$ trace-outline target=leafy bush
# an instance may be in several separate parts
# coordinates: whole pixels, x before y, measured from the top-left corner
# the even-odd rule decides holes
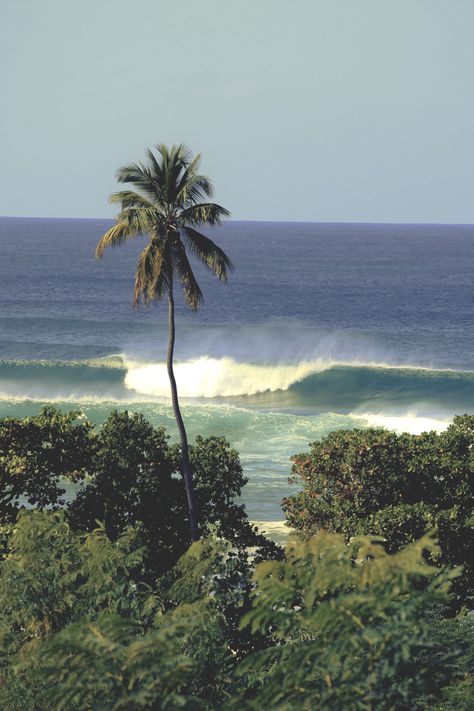
[[[72,530],[66,521],[63,512],[42,512],[24,511],[10,539],[7,557],[0,565],[0,628],[1,632],[0,679],[0,708],[10,711],[39,711],[69,707],[74,709],[157,708],[200,708],[222,697],[234,656],[229,646],[227,610],[238,606],[250,582],[241,580],[248,567],[229,543],[215,537],[193,544],[174,569],[153,588],[135,581],[130,571],[139,569],[144,553],[132,528],[113,543],[102,528],[83,536]]]
[[[436,552],[432,539],[425,538],[395,554],[388,554],[376,539],[360,538],[346,545],[342,536],[322,533],[307,542],[289,544],[285,561],[268,561],[259,565],[251,582],[251,559],[243,551],[213,534],[191,546],[172,569],[151,586],[137,579],[146,553],[134,527],[112,542],[102,528],[83,535],[70,528],[63,512],[23,511],[10,538],[7,556],[0,564],[0,708],[10,711],[111,710],[198,709],[287,709],[316,708],[326,711],[421,709],[427,708],[450,709],[456,697],[460,711],[467,711],[466,701],[472,693],[473,630],[466,615],[460,622],[433,615],[433,607],[447,602],[450,575],[426,563],[424,551]],[[238,626],[251,642],[239,646]]]
[[[257,528],[249,523],[245,509],[245,505],[236,503],[235,499],[241,496],[242,490],[248,481],[243,472],[238,452],[230,446],[224,437],[213,436],[206,438],[197,436],[195,445],[190,447],[190,459],[193,469],[196,495],[201,519],[201,530],[205,531],[206,527],[211,527],[217,535],[224,538],[237,547],[253,547],[257,549],[257,558],[282,558],[282,548],[259,533]]]
[[[427,652],[431,658],[438,657],[445,655],[447,649],[455,652],[450,664],[450,679],[448,685],[441,690],[440,700],[432,704],[427,700],[422,708],[434,711],[471,711],[474,707],[474,614],[463,610],[456,618],[445,617],[442,609],[436,608],[432,611],[432,648]]]
[[[142,529],[147,549],[151,556],[150,565],[166,567],[187,548],[184,486],[177,474],[176,453],[170,448],[164,428],[154,428],[142,415],[125,412],[112,412],[96,435],[91,472],[83,488],[69,506],[69,519],[76,529],[93,530],[99,521],[103,522],[108,536],[114,540],[131,525],[139,523]]]
[[[0,708],[12,710],[18,708],[44,709],[49,706],[36,706],[35,698],[41,685],[36,676],[36,669],[43,655],[44,643],[69,624],[78,620],[88,621],[105,612],[129,616],[137,615],[147,601],[148,606],[156,601],[148,589],[135,583],[129,572],[140,566],[144,550],[137,548],[136,536],[133,530],[128,531],[113,544],[101,529],[85,535],[72,530],[65,519],[64,512],[23,511],[10,537],[7,554],[0,566],[0,675],[4,683],[0,684]]]
[[[84,477],[90,465],[91,450],[90,423],[79,420],[80,413],[76,411],[64,413],[52,407],[42,409],[39,415],[22,419],[8,418],[0,418],[0,522],[14,521],[21,503],[40,508],[65,504],[62,498],[65,491],[61,486],[61,479],[67,478],[75,482]]]
[[[163,427],[154,428],[141,414],[116,411],[111,414],[97,434],[92,466],[93,473],[70,507],[70,519],[76,527],[92,530],[98,520],[103,521],[109,536],[113,539],[130,525],[140,524],[148,554],[147,563],[152,575],[168,569],[190,545],[188,514],[185,492],[180,473],[180,448],[170,443]],[[195,491],[199,509],[201,530],[214,523],[218,535],[226,536],[239,546],[260,546],[271,554],[279,550],[249,524],[244,506],[234,503],[247,481],[244,476],[237,452],[221,437],[197,438],[195,446],[190,447],[190,459],[194,474]]]
[[[183,632],[189,633],[189,625],[196,625],[196,619],[169,620],[156,629],[146,632],[134,621],[115,616],[107,616],[89,624],[77,623],[68,627],[48,646],[42,672],[49,683],[43,697],[49,708],[58,709],[72,708],[85,711],[92,708],[110,711],[123,707],[130,710],[159,708],[166,709],[189,708],[202,708],[190,690],[197,663],[194,659],[181,653]]]
[[[472,547],[472,479],[474,418],[458,418],[444,435],[399,436],[380,430],[332,433],[307,456],[295,457],[294,476],[304,478],[304,491],[286,501],[287,515],[300,532],[300,540],[288,544],[285,560],[268,560],[254,568],[257,557],[246,548],[266,541],[249,524],[243,506],[235,502],[246,482],[236,453],[222,437],[198,438],[191,454],[205,537],[189,546],[185,493],[179,473],[180,453],[161,428],[155,428],[140,415],[114,412],[97,432],[74,413],[66,415],[51,409],[25,421],[0,421],[5,436],[0,463],[6,491],[0,529],[0,708],[11,711],[144,709],[317,709],[328,711],[402,710],[469,711],[473,700],[474,625],[472,616],[464,612],[452,618],[452,583],[465,601],[472,581],[469,557]],[[62,510],[62,476],[83,481],[77,500]],[[427,536],[405,545],[428,530],[436,530],[441,549]],[[278,552],[269,542],[259,553],[276,559]],[[450,572],[445,565],[463,561],[464,569]],[[14,516],[25,500],[38,510],[24,509]],[[340,534],[318,531],[322,526],[339,530]]]
[[[108,536],[114,541],[132,525],[140,528],[142,540],[146,547],[146,563],[150,579],[171,566],[188,547],[190,543],[187,502],[180,471],[181,457],[179,446],[169,444],[169,438],[163,427],[154,427],[140,414],[114,411],[96,432],[89,422],[79,419],[79,412],[62,413],[54,408],[44,408],[38,416],[19,420],[7,418],[0,421],[0,558],[4,551],[11,525],[23,504],[39,508],[64,506],[64,481],[80,482],[81,486],[74,500],[68,504],[69,523],[76,529],[93,531],[99,521],[103,522]],[[279,555],[279,549],[249,524],[244,505],[235,502],[246,482],[237,452],[221,437],[198,438],[190,450],[202,532],[210,524],[216,524],[218,533],[241,546],[257,546],[268,556]]]
[[[380,429],[341,431],[331,433],[321,441],[312,444],[310,453],[293,457],[292,482],[302,481],[303,491],[286,499],[283,504],[288,523],[307,539],[321,529],[342,533],[348,541],[353,535],[366,534],[382,535],[386,539],[388,550],[394,551],[432,530],[438,538],[441,550],[439,562],[449,565],[464,565],[464,570],[456,585],[460,603],[470,600],[474,593],[474,578],[473,573],[474,545],[473,508],[474,500],[474,417],[466,415],[455,419],[444,433],[431,432],[418,435],[404,434],[400,435]]]
[[[433,700],[450,677],[450,666],[459,654],[450,647],[432,656],[432,621],[429,611],[431,605],[447,598],[450,578],[425,562],[424,552],[436,550],[432,540],[426,537],[394,554],[388,554],[379,541],[366,537],[357,538],[348,546],[341,535],[321,532],[307,542],[290,544],[286,550],[286,560],[261,563],[256,570],[252,610],[243,618],[243,624],[271,636],[274,645],[265,650],[249,655],[237,670],[246,687],[234,701],[231,708],[262,709],[290,709],[315,708],[325,711],[401,710],[422,708],[421,698]]]

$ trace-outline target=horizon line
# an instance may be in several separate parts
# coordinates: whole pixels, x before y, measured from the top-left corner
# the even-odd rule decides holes
[[[391,221],[372,219],[339,220],[327,219],[262,219],[264,218],[254,219],[239,218],[233,219],[231,218],[224,221],[223,225],[230,223],[262,223],[266,224],[270,223],[279,224],[317,224],[350,225],[354,224],[369,225],[385,225],[400,226],[404,225],[421,226],[459,226],[474,227],[474,222],[448,222],[425,221],[424,220],[416,221],[405,220]],[[112,217],[44,216],[0,215],[0,220],[4,219],[45,220],[94,220],[112,222],[116,219]]]

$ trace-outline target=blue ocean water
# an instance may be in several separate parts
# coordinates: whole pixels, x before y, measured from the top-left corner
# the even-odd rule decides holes
[[[200,266],[195,267],[206,301],[196,314],[179,302],[177,318],[177,378],[190,435],[224,434],[240,452],[249,481],[245,497],[250,518],[269,522],[281,519],[280,500],[288,491],[289,457],[333,428],[374,424],[413,431],[444,427],[454,414],[474,410],[474,330],[472,326],[474,255],[474,226],[458,226],[231,222],[209,233],[230,255],[236,268],[227,285],[220,284]],[[81,409],[99,424],[113,407],[141,410],[155,423],[165,423],[175,435],[164,362],[167,338],[165,304],[134,312],[131,305],[135,261],[144,241],[141,237],[95,261],[94,245],[112,222],[105,220],[0,218],[0,416],[33,414],[44,401]]]

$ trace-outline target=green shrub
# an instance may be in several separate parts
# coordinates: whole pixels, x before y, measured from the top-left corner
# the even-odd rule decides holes
[[[143,549],[137,547],[137,536],[133,530],[128,531],[114,543],[107,538],[102,528],[85,535],[74,531],[68,524],[62,511],[52,512],[24,511],[20,514],[16,525],[9,539],[7,554],[0,564],[0,651],[0,708],[5,709],[23,709],[49,708],[37,704],[36,697],[43,685],[35,673],[45,650],[45,643],[70,624],[80,620],[87,622],[106,612],[131,617],[147,607],[157,606],[158,602],[146,587],[137,585],[129,572],[141,565]]]
[[[190,545],[188,510],[185,492],[180,473],[180,451],[178,446],[169,444],[169,438],[162,427],[155,428],[140,414],[114,411],[97,433],[92,466],[93,473],[88,479],[86,485],[70,506],[70,519],[75,527],[92,530],[98,520],[103,521],[108,534],[113,540],[130,525],[139,524],[147,547],[147,564],[153,576],[168,569]],[[237,452],[221,437],[197,438],[195,445],[190,447],[190,459],[194,474],[195,489],[200,515],[201,530],[205,531],[207,525],[214,524],[217,532],[241,546],[259,546],[272,553],[279,549],[255,531],[248,521],[244,506],[234,503],[246,482]]]
[[[78,534],[67,524],[63,512],[24,511],[10,539],[8,555],[0,565],[0,679],[0,708],[10,711],[41,711],[68,707],[78,711],[93,708],[107,709],[202,708],[218,707],[228,686],[234,654],[229,644],[232,635],[226,615],[238,609],[249,587],[248,564],[241,553],[229,543],[214,536],[193,544],[174,569],[153,588],[136,581],[131,572],[139,569],[144,553],[132,528],[113,543],[101,528],[87,535]]]
[[[473,629],[466,614],[461,620],[445,620],[439,612],[449,599],[450,575],[426,563],[425,552],[437,553],[432,540],[427,538],[389,555],[376,539],[360,538],[347,545],[341,535],[321,533],[310,541],[288,545],[285,561],[267,561],[259,565],[251,582],[251,558],[214,533],[191,546],[175,565],[151,587],[139,578],[145,552],[136,529],[130,529],[114,542],[108,538],[103,528],[81,535],[68,525],[63,512],[23,511],[10,537],[7,555],[0,563],[0,708],[10,711],[91,711],[178,709],[293,709],[316,708],[327,711],[426,709],[452,709],[455,699],[464,711],[472,694]]]
[[[64,413],[54,408],[44,408],[37,417],[20,419],[0,418],[0,558],[5,551],[9,533],[19,510],[25,505],[41,509],[65,506],[63,487],[67,478],[71,484],[79,483],[78,493],[67,505],[69,523],[76,529],[93,531],[99,521],[103,522],[108,536],[114,541],[131,526],[139,526],[146,551],[145,562],[150,580],[171,567],[190,544],[187,501],[180,471],[181,457],[179,446],[169,444],[169,438],[163,427],[154,427],[140,414],[114,411],[97,431],[76,412]],[[247,481],[243,474],[238,454],[222,437],[198,438],[190,450],[202,533],[209,524],[215,525],[218,533],[240,546],[256,546],[267,556],[278,556],[281,550],[250,525],[243,504],[235,503]]]
[[[252,609],[242,621],[253,630],[270,635],[274,643],[268,649],[249,655],[237,669],[245,689],[230,703],[230,708],[289,710],[316,708],[321,711],[391,711],[422,708],[427,699],[434,700],[451,677],[451,667],[459,653],[448,646],[433,656],[431,605],[448,600],[449,577],[425,562],[424,551],[437,552],[431,539],[424,538],[392,555],[387,553],[379,541],[365,537],[357,538],[348,546],[341,535],[321,532],[306,542],[289,544],[286,550],[286,560],[261,563],[256,570]]]
[[[441,691],[439,701],[431,703],[427,700],[423,707],[432,711],[471,711],[474,707],[474,614],[463,611],[455,618],[444,617],[442,609],[434,608],[432,615],[432,648],[426,651],[431,658],[439,657],[445,655],[447,650],[454,652],[450,665],[450,681]],[[424,658],[420,662],[424,664]]]
[[[464,565],[463,573],[456,584],[460,604],[471,600],[474,593],[474,537],[473,516],[474,490],[474,416],[455,417],[453,424],[443,433],[428,432],[420,435],[398,434],[379,429],[343,431],[333,432],[319,442],[312,443],[310,453],[293,457],[292,482],[302,482],[302,491],[286,499],[283,504],[288,523],[306,539],[321,530],[343,533],[348,541],[353,535],[370,534],[385,536],[388,550],[395,551],[429,531],[435,532],[440,544],[440,562],[447,565]]]
[[[42,408],[38,416],[21,419],[9,418],[0,418],[0,522],[14,521],[19,508],[23,504],[40,508],[64,505],[63,495],[65,491],[61,485],[64,478],[75,481],[83,478],[89,469],[92,451],[90,434],[91,424],[81,420],[79,411],[64,413],[52,407]]]
[[[443,435],[399,436],[380,430],[334,433],[314,446],[310,455],[295,457],[294,476],[304,479],[304,491],[286,501],[287,516],[299,531],[300,540],[288,544],[285,560],[266,560],[252,573],[256,559],[245,547],[265,543],[249,524],[243,507],[234,501],[246,483],[237,454],[222,437],[198,438],[191,454],[205,537],[189,546],[186,499],[179,472],[180,454],[161,428],[155,428],[140,415],[114,412],[98,432],[72,414],[45,409],[37,419],[0,422],[6,436],[0,461],[7,493],[0,523],[0,708],[10,711],[154,709],[254,709],[340,711],[400,711],[404,710],[469,711],[473,700],[474,625],[472,616],[464,612],[452,618],[452,584],[460,600],[468,601],[472,575],[472,482],[474,418],[459,417]],[[85,480],[75,503],[62,511],[61,476]],[[438,533],[440,548],[428,535],[410,544],[427,530]],[[23,499],[40,509],[19,511]],[[276,548],[267,543],[264,553],[277,558]],[[447,570],[453,563],[464,563],[462,570]],[[341,533],[321,532],[322,526]]]
[[[69,506],[69,519],[76,529],[93,530],[99,521],[103,522],[108,536],[114,540],[131,525],[140,523],[148,553],[151,557],[149,563],[153,568],[169,566],[186,548],[185,500],[184,488],[180,478],[176,476],[177,463],[175,453],[168,443],[164,428],[154,428],[141,414],[114,411],[95,435],[95,448],[90,475],[84,487]]]

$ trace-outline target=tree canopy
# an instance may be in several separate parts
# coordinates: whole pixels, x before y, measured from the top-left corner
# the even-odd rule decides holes
[[[383,536],[389,551],[395,551],[431,531],[439,538],[440,562],[447,565],[463,565],[463,572],[456,584],[459,604],[472,604],[474,589],[474,416],[454,417],[453,423],[443,433],[427,432],[420,435],[398,434],[381,429],[335,431],[311,445],[310,452],[293,457],[292,482],[301,484],[303,489],[283,502],[288,524],[306,538],[321,530],[343,533],[347,540],[362,533]]]
[[[441,532],[419,536],[409,517],[399,529],[387,515],[397,535],[352,532],[351,505],[366,524],[384,503],[405,495],[414,507],[420,481],[427,498],[430,478],[439,475],[446,486],[433,487],[428,504],[468,506],[466,479],[470,465],[472,418],[458,418],[442,438],[431,433],[415,438],[374,431],[334,433],[313,448],[315,459],[295,457],[295,467],[306,473],[308,485],[314,486],[316,505],[283,552],[266,540],[248,523],[243,506],[235,501],[246,482],[237,454],[222,437],[197,438],[191,454],[206,530],[200,541],[191,543],[183,481],[179,476],[180,446],[170,444],[164,428],[155,428],[138,413],[114,412],[98,430],[76,413],[63,413],[48,407],[35,418],[1,421],[7,435],[2,464],[6,479],[19,475],[17,493],[4,510],[0,564],[0,708],[10,711],[91,711],[182,709],[210,711],[269,708],[284,711],[319,708],[323,711],[470,711],[474,698],[474,617],[458,603],[467,600],[469,561],[454,566]],[[68,501],[60,490],[66,480],[80,488],[77,498]],[[398,460],[414,479],[397,486]],[[339,517],[342,530],[338,533],[320,529],[323,514],[326,527]],[[306,528],[309,519],[319,531]],[[435,467],[433,447],[441,466]]]

